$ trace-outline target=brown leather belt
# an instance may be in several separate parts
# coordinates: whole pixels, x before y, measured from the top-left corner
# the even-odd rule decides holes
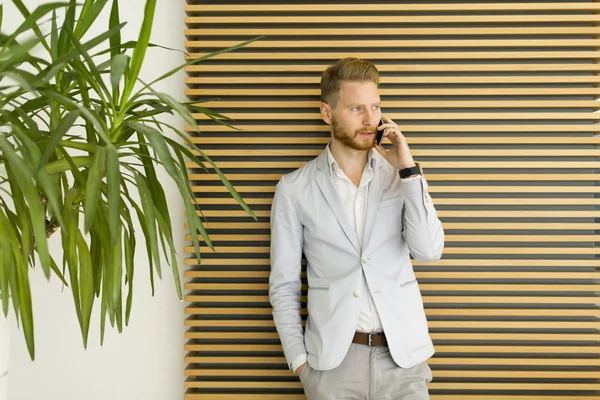
[[[387,346],[387,341],[384,333],[366,333],[356,332],[352,342],[354,343],[366,345],[370,347],[373,346]]]

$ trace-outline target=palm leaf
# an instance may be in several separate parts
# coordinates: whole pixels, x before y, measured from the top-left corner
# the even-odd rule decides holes
[[[91,27],[101,13],[105,6],[108,0],[86,0],[81,10],[74,32],[78,38],[82,38],[85,34]]]
[[[16,284],[12,291],[13,297],[18,299],[20,319],[25,337],[28,350],[32,360],[35,358],[34,329],[32,305],[30,284],[28,276],[28,267],[26,262],[24,262],[19,253],[18,241],[13,240],[13,258],[16,272],[15,281]]]
[[[81,324],[84,347],[87,348],[90,322],[94,299],[94,278],[91,255],[87,244],[80,230],[76,230],[77,242],[78,258],[80,262],[80,293],[81,315]]]
[[[56,147],[66,133],[70,130],[74,123],[80,115],[80,110],[74,110],[68,112],[61,120],[59,124],[53,132],[49,141],[46,145],[44,152],[39,162],[38,169],[45,165],[46,165],[52,154],[56,152]]]
[[[31,222],[36,242],[36,250],[39,255],[41,264],[47,278],[50,276],[50,255],[48,249],[46,234],[45,219],[43,208],[38,194],[33,181],[33,177],[31,173],[31,168],[28,168],[23,159],[18,156],[14,148],[4,136],[0,135],[0,147],[4,156],[11,168],[10,170],[13,175],[14,179],[25,197],[30,214]]]
[[[129,61],[129,57],[125,55],[117,54],[112,57],[111,62],[111,83],[113,91],[113,96],[115,99],[118,98],[118,94],[120,82],[127,69]]]
[[[150,87],[156,83],[161,81],[171,76],[187,66],[192,65],[209,58],[215,57],[215,56],[233,51],[245,46],[255,41],[263,38],[263,36],[260,36],[234,46],[205,55],[191,60],[177,67],[176,67],[152,81],[145,87]]]
[[[107,163],[106,156],[106,149],[103,147],[98,147],[95,152],[88,176],[86,187],[85,214],[85,219],[84,228],[86,233],[89,232],[93,224],[100,199],[101,189],[103,183],[102,181],[104,177]]]
[[[5,45],[11,44],[14,39],[22,33],[30,29],[33,29],[39,41],[43,43],[46,50],[50,50],[41,31],[37,25],[37,22],[40,18],[49,13],[63,7],[68,6],[69,3],[63,2],[55,2],[39,5],[31,14],[21,0],[12,0],[13,3],[25,18],[24,22],[20,25],[6,41]]]
[[[119,45],[113,46],[105,50],[93,54],[93,58],[94,57],[102,55],[109,53],[113,54],[120,53],[125,49],[134,49],[137,45],[138,41],[129,41]],[[148,43],[148,48],[159,48],[170,51],[178,52],[184,55],[188,56],[189,54],[182,50],[161,45],[153,43]]]
[[[118,0],[113,0],[109,21],[109,29],[119,25],[120,21],[119,14],[119,9]],[[113,59],[116,55],[120,54],[119,50],[121,43],[121,37],[120,33],[118,33],[111,37],[109,42],[110,46],[111,59]],[[117,97],[114,98],[117,100]]]
[[[152,199],[152,194],[149,189],[145,179],[140,173],[135,173],[135,180],[140,196],[143,211],[143,215],[145,219],[145,226],[147,231],[147,235],[155,265],[160,277],[160,261],[156,229],[156,222],[154,210],[154,205]]]
[[[126,76],[125,85],[121,100],[121,106],[123,106],[130,96],[138,77],[143,62],[150,38],[156,4],[156,0],[147,0],[145,5],[144,16],[138,40],[133,52],[129,70]]]
[[[111,242],[113,246],[116,246],[120,238],[120,215],[121,199],[120,195],[121,175],[119,169],[118,155],[116,149],[112,148],[106,148],[106,165],[108,189],[108,204],[109,222]]]
[[[70,0],[66,11],[65,16],[60,34],[59,33],[58,47],[57,51],[59,55],[65,54],[70,50],[71,46],[68,34],[74,30],[75,20],[75,14],[77,5],[75,0]]]
[[[12,244],[8,225],[10,222],[4,214],[3,210],[0,209],[0,294],[2,298],[2,310],[6,318],[8,314],[9,308],[9,298],[10,294],[9,289],[9,283],[10,275],[9,268],[13,265],[12,256]]]

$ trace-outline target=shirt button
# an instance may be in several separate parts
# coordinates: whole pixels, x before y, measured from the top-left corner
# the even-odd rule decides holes
[[[354,291],[353,294],[354,297],[359,297],[360,295],[359,291]]]
[[[368,262],[368,258],[364,256],[361,258],[361,262],[366,264]]]

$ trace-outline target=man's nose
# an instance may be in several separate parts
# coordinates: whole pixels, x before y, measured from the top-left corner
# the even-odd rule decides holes
[[[364,113],[363,120],[363,125],[366,126],[373,126],[378,124],[374,122],[375,115],[372,111],[368,111]]]

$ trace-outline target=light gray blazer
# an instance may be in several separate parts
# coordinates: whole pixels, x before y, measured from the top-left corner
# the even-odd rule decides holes
[[[345,215],[327,164],[327,156],[325,150],[318,157],[292,173],[283,177],[277,185],[271,212],[271,250],[270,299],[273,309],[273,317],[289,366],[299,354],[306,354],[309,365],[314,369],[325,370],[334,368],[342,362],[351,344],[360,315],[361,305],[367,290],[371,292],[387,338],[391,356],[399,366],[407,368],[426,360],[433,355],[434,349],[429,334],[421,296],[409,255],[421,262],[430,262],[441,258],[444,245],[444,232],[428,192],[425,178],[402,182],[396,169],[376,152],[374,159],[374,177],[369,185],[363,245],[361,249],[353,228]],[[308,298],[308,318],[304,332],[301,317],[301,260],[303,252],[307,260]],[[364,273],[368,287],[363,287],[362,273]]]

